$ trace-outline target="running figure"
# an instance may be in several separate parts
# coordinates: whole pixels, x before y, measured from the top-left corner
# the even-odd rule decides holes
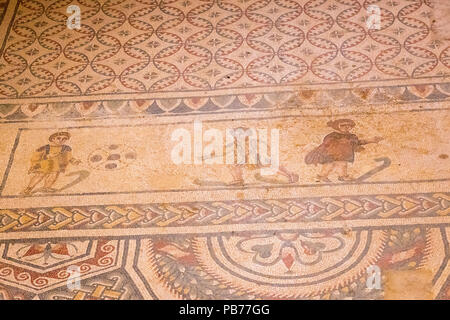
[[[58,132],[50,135],[49,139],[50,143],[37,149],[33,154],[31,158],[31,166],[28,173],[33,175],[32,176],[28,185],[22,192],[23,195],[30,195],[38,184],[44,179],[44,186],[40,191],[47,193],[58,191],[56,189],[52,188],[61,173],[64,173],[69,163],[76,165],[80,164],[80,161],[72,157],[72,148],[64,143],[70,139],[70,134],[67,132]]]
[[[320,174],[316,175],[318,180],[324,182],[331,182],[328,177],[333,172],[337,172],[339,181],[351,181],[355,179],[347,174],[348,163],[354,163],[355,153],[364,150],[363,145],[371,143],[377,143],[383,139],[382,137],[375,137],[371,139],[361,140],[354,134],[350,132],[356,125],[354,121],[350,119],[338,119],[340,120],[330,121],[326,124],[335,130],[335,131],[325,136],[321,145],[316,148],[307,154],[305,158],[305,164],[321,164],[322,166]]]

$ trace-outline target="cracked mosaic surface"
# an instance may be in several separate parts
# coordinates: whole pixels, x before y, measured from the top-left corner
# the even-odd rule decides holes
[[[21,0],[0,0],[0,299],[449,299],[450,176],[449,155],[450,44],[448,39],[450,6],[445,1],[419,0],[232,0]],[[258,165],[200,164],[174,164],[170,155],[176,143],[170,137],[175,130],[183,129],[195,136],[193,124],[197,120],[207,129],[252,128],[279,129],[280,171],[271,176],[260,176]],[[81,28],[72,30],[66,27],[68,5],[78,5],[81,10]],[[379,30],[367,29],[368,7],[378,5],[381,17]],[[379,267],[381,288],[367,288],[368,267]],[[72,282],[75,269],[78,282]]]

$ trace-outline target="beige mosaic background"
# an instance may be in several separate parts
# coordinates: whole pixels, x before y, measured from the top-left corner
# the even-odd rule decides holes
[[[367,30],[367,3],[362,1],[280,1],[260,0],[238,1],[154,1],[150,0],[82,1],[16,1],[0,0],[0,299],[449,299],[450,291],[448,256],[450,224],[449,165],[449,63],[450,47],[442,14],[450,9],[445,3],[428,1],[378,1],[382,16],[380,30]],[[193,135],[194,121],[202,121],[204,131],[213,128],[224,132],[234,128],[277,129],[280,133],[280,172],[261,178],[258,166],[173,164],[171,152],[177,143],[170,138],[175,130],[185,128]],[[80,30],[66,27],[68,5],[79,5],[82,17]],[[367,268],[379,267],[381,287],[369,289]],[[73,267],[79,271],[81,287],[66,286]],[[355,161],[344,161],[351,138],[364,144],[350,152]],[[322,159],[333,153],[333,159],[314,165],[305,160],[312,152]],[[352,135],[330,121],[349,122]],[[330,133],[341,138],[326,140]]]

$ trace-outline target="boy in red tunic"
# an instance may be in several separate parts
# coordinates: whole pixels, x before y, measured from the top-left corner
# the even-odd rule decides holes
[[[358,137],[350,132],[356,125],[354,121],[349,119],[338,119],[340,120],[330,121],[326,124],[335,130],[335,131],[324,137],[322,144],[307,154],[305,158],[305,164],[322,164],[322,168],[320,174],[316,177],[323,182],[331,182],[328,177],[332,172],[337,172],[340,181],[350,181],[354,179],[347,174],[347,165],[354,162],[354,153],[364,150],[363,145],[371,143],[377,143],[383,138],[379,137],[375,137],[371,139],[363,140],[358,139]]]

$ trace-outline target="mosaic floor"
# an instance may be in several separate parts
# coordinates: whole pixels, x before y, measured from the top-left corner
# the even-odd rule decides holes
[[[424,0],[29,0],[0,0],[0,299],[450,299],[450,159],[450,39],[450,2]],[[255,163],[236,164],[218,160],[229,156],[224,140],[228,130],[256,132],[260,142],[265,132],[277,132],[265,146],[259,143]],[[263,149],[280,163],[270,174],[262,174],[268,167]],[[251,137],[243,138],[250,149]],[[173,161],[180,153],[184,162]]]

